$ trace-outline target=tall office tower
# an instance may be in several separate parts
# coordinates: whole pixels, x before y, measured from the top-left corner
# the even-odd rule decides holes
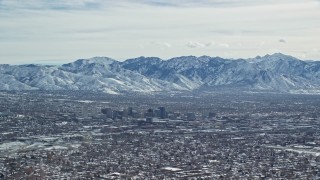
[[[159,107],[158,109],[160,110],[159,114],[159,118],[164,119],[167,117],[167,113],[166,112],[165,107]]]

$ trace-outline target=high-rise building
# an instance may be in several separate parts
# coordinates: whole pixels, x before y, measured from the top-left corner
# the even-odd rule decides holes
[[[132,118],[133,114],[133,108],[132,107],[128,107],[128,116],[131,116]]]
[[[81,115],[83,118],[87,118],[88,116],[88,111],[87,107],[82,106],[81,111]]]
[[[113,118],[113,112],[111,108],[105,108],[100,110],[102,111],[101,112],[106,115],[107,118]]]
[[[151,117],[146,117],[146,122],[148,123],[152,123],[153,122],[153,118]]]
[[[159,113],[159,118],[163,119],[167,118],[167,114],[165,108],[166,107],[160,107],[158,108],[160,112]]]
[[[209,112],[209,116],[207,117],[212,118],[216,117],[216,113],[212,112]]]
[[[196,120],[196,118],[195,114],[196,113],[191,112],[187,113],[187,120],[190,121]]]
[[[153,109],[148,109],[146,113],[145,112],[145,117],[154,117],[154,113]]]

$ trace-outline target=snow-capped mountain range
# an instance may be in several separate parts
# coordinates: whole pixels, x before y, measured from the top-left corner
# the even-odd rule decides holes
[[[120,62],[110,58],[102,57],[96,57],[89,59],[81,59],[74,62],[59,66],[37,65],[32,64],[28,65],[0,65],[0,90],[84,90],[101,91],[112,94],[116,94],[128,92],[135,92],[148,93],[160,91],[212,91],[216,89],[222,89],[226,88],[239,91],[272,91],[298,93],[320,93],[320,62],[316,61],[303,61],[296,58],[278,53],[250,59],[231,60],[218,57],[200,56],[202,57],[188,56],[178,57],[167,60],[163,60],[156,57],[141,57]]]

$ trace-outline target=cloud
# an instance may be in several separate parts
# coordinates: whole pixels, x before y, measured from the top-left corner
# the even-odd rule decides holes
[[[220,43],[219,46],[225,48],[229,48],[231,46],[227,43]]]
[[[281,43],[286,43],[286,40],[282,39],[279,39],[278,42]]]
[[[185,45],[189,48],[202,48],[206,47],[206,45],[202,43],[198,42],[190,41]]]
[[[160,44],[168,48],[172,47],[173,46],[169,43],[164,43]]]
[[[260,1],[252,0],[170,0],[122,0],[118,1],[110,0],[0,0],[0,63],[15,61],[22,59],[30,62],[35,60],[66,59],[86,58],[101,55],[110,56],[116,59],[124,59],[148,54],[165,58],[184,55],[219,55],[228,54],[234,58],[245,57],[252,57],[268,53],[268,49],[286,45],[282,50],[293,51],[298,50],[310,52],[307,58],[319,59],[320,54],[311,50],[318,47],[319,37],[320,12],[319,7],[314,0],[299,1],[295,0],[267,0]],[[278,42],[282,37],[285,41],[290,39],[290,43]],[[268,14],[268,16],[261,16],[261,14]]]
[[[135,0],[135,3],[146,4],[146,5],[168,7],[239,7],[248,6],[263,5],[267,5],[271,3],[291,3],[300,2],[297,0],[266,0],[262,1],[250,0],[204,0],[198,1],[200,0]]]
[[[166,42],[152,42],[152,44],[162,47],[169,48],[173,47],[172,46],[170,43]]]
[[[77,10],[98,9],[103,9],[113,7],[130,6],[134,4],[161,7],[239,7],[248,6],[263,5],[267,5],[271,3],[291,3],[300,2],[297,0],[266,0],[262,1],[250,0],[203,0],[199,1],[195,0],[134,0],[136,1],[128,0],[115,1],[113,0],[23,0],[25,1],[17,0],[0,0],[0,9],[26,9],[41,10],[45,9],[62,10],[79,9]]]
[[[204,46],[208,47],[212,46],[216,44],[216,42],[212,41],[204,44],[206,45]]]
[[[202,43],[204,42],[189,41],[190,42],[186,43],[186,46],[189,48],[206,48],[212,46],[213,46],[217,43],[213,42],[215,41],[207,42]]]
[[[38,10],[43,10],[47,9],[56,10],[60,10],[81,9],[95,9],[103,7],[106,5],[112,4],[112,1],[106,0],[107,3],[105,3],[101,0],[54,0],[56,1],[48,0],[28,0],[24,1],[18,0],[0,0],[0,9],[17,9]]]

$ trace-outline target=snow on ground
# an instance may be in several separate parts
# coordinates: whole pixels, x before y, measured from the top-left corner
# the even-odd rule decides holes
[[[26,144],[22,142],[10,142],[6,143],[0,144],[0,151],[14,151],[19,149],[25,146],[26,146]]]
[[[173,167],[165,167],[161,169],[174,172],[181,171],[182,171],[182,169]]]

